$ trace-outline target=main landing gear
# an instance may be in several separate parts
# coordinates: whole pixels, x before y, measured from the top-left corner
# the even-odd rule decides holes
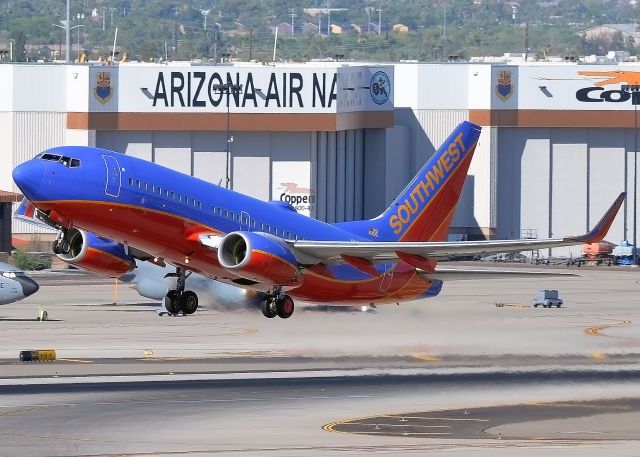
[[[169,274],[177,277],[176,285],[176,289],[169,291],[164,300],[164,307],[169,315],[178,315],[181,311],[183,315],[189,315],[194,313],[198,307],[198,298],[196,292],[185,290],[185,283],[186,279],[191,272],[187,273],[185,269],[177,266],[175,274]],[[158,313],[162,315],[163,311]]]
[[[71,246],[69,242],[66,238],[66,230],[60,230],[56,239],[53,243],[52,246],[53,253],[57,255],[60,254],[67,254],[71,251]]]
[[[290,318],[294,311],[294,300],[288,295],[283,295],[281,287],[275,286],[269,294],[268,293],[261,305],[261,310],[264,316],[268,318],[273,318],[277,316],[284,319]]]

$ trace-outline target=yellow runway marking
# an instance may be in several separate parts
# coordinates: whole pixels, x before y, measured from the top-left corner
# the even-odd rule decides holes
[[[82,359],[64,358],[59,358],[56,360],[61,361],[79,363],[93,363],[93,361],[89,360]]]
[[[442,361],[441,357],[438,356],[425,353],[410,353],[409,355],[413,358],[423,361],[428,362],[438,362]]]
[[[604,324],[590,327],[584,330],[586,333],[593,336],[608,336],[601,333],[602,330],[609,328],[619,327],[623,327],[628,325],[632,322],[629,320],[624,320],[617,323],[608,324]]]
[[[608,355],[604,353],[600,352],[594,352],[589,355],[595,360],[599,360],[602,361],[608,359]]]

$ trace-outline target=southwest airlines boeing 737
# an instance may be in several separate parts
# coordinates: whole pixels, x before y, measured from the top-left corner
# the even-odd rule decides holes
[[[60,229],[53,251],[71,257],[83,255],[82,266],[110,276],[118,276],[131,269],[135,258],[176,266],[176,288],[168,292],[165,305],[170,312],[192,313],[198,306],[198,296],[184,286],[189,271],[197,271],[215,280],[266,293],[261,312],[267,317],[289,318],[294,310],[294,298],[316,302],[363,303],[369,304],[390,303],[437,296],[445,280],[496,277],[496,272],[437,269],[437,261],[457,256],[558,247],[600,241],[606,234],[625,197],[622,193],[594,229],[585,235],[556,239],[447,242],[447,234],[480,133],[480,127],[463,121],[386,210],[375,219],[329,224],[298,214],[292,206],[283,202],[264,202],[158,165],[119,153],[90,147],[67,146],[50,149],[15,168],[13,178],[42,220]],[[88,232],[98,235],[88,244]]]

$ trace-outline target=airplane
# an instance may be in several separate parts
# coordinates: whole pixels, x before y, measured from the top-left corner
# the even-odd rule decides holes
[[[39,285],[32,279],[26,275],[23,271],[16,267],[6,263],[0,262],[0,305],[16,302],[33,294],[39,290]]]
[[[621,193],[594,229],[583,235],[554,239],[516,240],[446,241],[449,228],[482,128],[465,120],[457,127],[386,210],[375,219],[335,223],[326,223],[300,214],[287,202],[265,202],[141,159],[94,147],[64,146],[47,150],[13,169],[13,180],[43,219],[60,231],[53,245],[54,252],[65,254],[79,252],[85,248],[82,231],[91,232],[111,241],[106,256],[89,256],[106,274],[123,273],[134,259],[168,263],[176,267],[176,286],[165,296],[165,305],[169,312],[191,312],[198,307],[198,295],[184,286],[188,271],[195,271],[215,280],[265,293],[261,307],[264,317],[290,318],[294,311],[294,298],[317,303],[374,304],[391,303],[437,296],[445,280],[495,278],[496,272],[443,269],[437,266],[438,261],[464,255],[475,255],[549,248],[595,242],[604,238],[625,198]]]

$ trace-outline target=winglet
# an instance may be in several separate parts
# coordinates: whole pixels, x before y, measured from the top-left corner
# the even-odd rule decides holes
[[[604,239],[620,208],[626,197],[626,192],[622,192],[607,211],[602,218],[590,232],[584,235],[574,238],[575,240],[586,244],[598,242]]]

